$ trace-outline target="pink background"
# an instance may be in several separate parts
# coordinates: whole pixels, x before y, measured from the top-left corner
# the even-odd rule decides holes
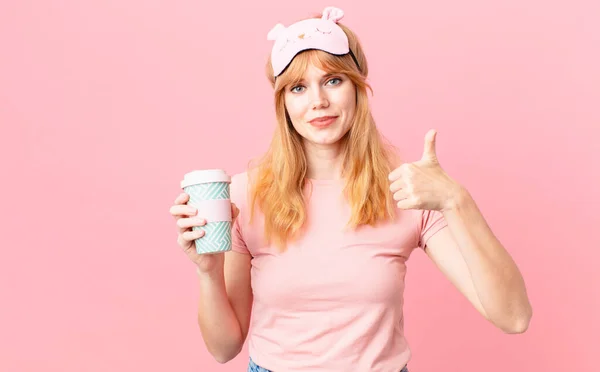
[[[274,123],[271,90],[262,72],[270,44],[265,35],[277,21],[285,24],[334,4],[346,11],[345,23],[358,32],[369,58],[374,95],[372,105],[380,127],[408,159],[420,159],[424,135],[431,126],[438,129],[438,154],[445,169],[469,188],[495,231],[517,261],[526,279],[535,314],[527,334],[506,336],[483,320],[419,251],[409,261],[406,313],[407,336],[414,353],[410,372],[449,371],[593,371],[600,330],[600,306],[597,295],[599,248],[599,173],[596,136],[600,133],[600,1],[489,1],[476,0],[401,2],[392,5],[387,1],[290,2],[267,0],[254,1],[90,1],[4,1],[0,3],[0,156],[1,168],[0,371],[246,371],[247,350],[225,366],[215,363],[205,349],[196,321],[198,289],[194,268],[177,246],[175,225],[168,212],[184,173],[196,168],[221,167],[232,173],[243,171],[248,159],[266,150]]]

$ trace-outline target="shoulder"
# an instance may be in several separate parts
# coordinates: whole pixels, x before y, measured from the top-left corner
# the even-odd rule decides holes
[[[238,207],[246,206],[249,196],[251,190],[250,187],[251,186],[253,177],[256,175],[256,169],[252,169],[234,174],[231,176],[230,193],[231,199]]]
[[[230,198],[238,207],[246,202],[248,190],[248,172],[241,172],[235,174],[231,176],[230,192]]]
[[[231,176],[231,188],[233,189],[237,189],[241,187],[247,187],[248,181],[248,172],[244,172],[236,173]]]

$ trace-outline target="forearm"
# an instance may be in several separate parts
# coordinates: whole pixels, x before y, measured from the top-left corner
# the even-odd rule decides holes
[[[491,322],[507,332],[522,332],[527,328],[532,312],[523,278],[516,264],[500,242],[495,236],[472,198],[467,191],[461,188],[457,193],[451,204],[443,213],[449,228],[468,266],[477,293],[483,307]]]
[[[200,295],[198,311],[198,321],[204,341],[209,351],[218,362],[224,363],[234,358],[240,351],[243,345],[243,339],[239,321],[229,301],[226,290],[224,276],[222,270],[220,272],[199,274],[200,290]]]

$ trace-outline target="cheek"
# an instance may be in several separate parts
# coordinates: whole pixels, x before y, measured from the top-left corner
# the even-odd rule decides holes
[[[354,96],[350,96],[347,102],[347,109],[349,113],[350,116],[353,116],[355,112],[356,108],[356,100]]]
[[[286,99],[285,102],[286,110],[291,121],[292,125],[297,132],[302,132],[303,122],[305,115],[305,111],[302,104],[296,96],[292,99]]]
[[[337,100],[338,105],[341,109],[345,111],[346,115],[353,116],[356,105],[356,95],[354,89],[346,89],[348,90],[340,91]]]
[[[298,118],[302,118],[304,114],[306,105],[300,97],[286,97],[285,102],[286,108],[289,115],[294,121]]]

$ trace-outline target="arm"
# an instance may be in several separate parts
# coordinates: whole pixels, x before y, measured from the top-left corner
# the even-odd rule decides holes
[[[495,236],[472,198],[464,188],[458,188],[447,209],[441,210],[449,226],[431,237],[427,243],[426,253],[443,273],[474,306],[484,317],[506,333],[521,333],[527,330],[532,313],[532,309],[526,291],[524,281],[516,265],[501,243]]]
[[[208,272],[198,272],[200,283],[200,297],[198,311],[198,323],[205,343],[209,351],[219,363],[225,363],[238,355],[242,348],[248,332],[253,298],[250,282],[250,267],[251,255],[231,251],[224,254],[224,265],[217,265],[218,269]]]
[[[436,233],[425,242],[427,254],[452,283],[463,293],[481,314],[506,333],[521,333],[527,329],[532,313],[523,279],[515,263],[491,230],[467,190],[450,177],[440,166],[435,148],[437,131],[431,129],[426,135],[423,155],[420,161],[402,164],[388,175],[391,182],[390,188],[399,208],[433,211],[440,211],[447,222],[448,227]]]

